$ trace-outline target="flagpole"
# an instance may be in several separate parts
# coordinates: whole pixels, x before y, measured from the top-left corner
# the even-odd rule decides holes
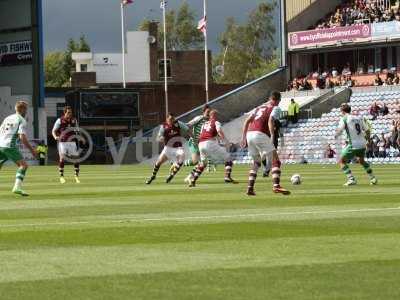
[[[122,69],[123,87],[125,90],[126,86],[126,72],[125,67],[126,69],[125,60],[125,28],[124,23],[125,25],[124,16],[124,4],[125,3],[121,2],[121,28],[122,46]]]
[[[205,44],[205,84],[206,100],[207,104],[209,101],[209,71],[208,73],[209,66],[208,49],[207,30],[208,25],[207,14],[207,0],[204,0],[204,6],[203,4],[204,10],[204,19],[206,23],[204,34]]]
[[[164,84],[165,98],[165,102],[166,116],[168,116],[169,110],[168,92],[168,88],[167,65],[167,42],[166,23],[166,4],[164,0],[162,0],[163,6],[163,23],[164,43]]]

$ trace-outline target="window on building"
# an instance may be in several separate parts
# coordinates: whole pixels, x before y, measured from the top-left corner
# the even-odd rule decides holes
[[[87,72],[88,68],[87,64],[81,64],[81,72]]]
[[[165,78],[164,71],[164,59],[160,59],[158,63],[159,73],[159,77],[160,79],[164,79]],[[167,78],[172,78],[171,65],[171,59],[168,59],[166,60],[167,64]]]

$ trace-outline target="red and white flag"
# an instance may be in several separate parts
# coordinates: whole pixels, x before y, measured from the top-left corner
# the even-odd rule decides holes
[[[197,29],[200,30],[205,36],[207,29],[207,20],[205,15],[198,23],[198,25]]]
[[[125,5],[132,4],[134,0],[122,0],[122,4]]]

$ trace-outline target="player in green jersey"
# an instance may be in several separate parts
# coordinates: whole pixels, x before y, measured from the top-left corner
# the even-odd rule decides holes
[[[341,157],[339,162],[342,169],[348,180],[344,185],[347,186],[356,185],[357,183],[356,179],[349,168],[348,164],[352,159],[356,158],[369,176],[371,185],[376,185],[378,181],[374,175],[369,163],[365,161],[366,144],[370,137],[370,127],[365,118],[351,114],[351,107],[346,102],[340,106],[342,116],[335,137],[337,138],[344,132],[346,136],[346,140],[347,144],[341,153]]]
[[[28,107],[28,103],[24,101],[18,101],[15,106],[16,114],[11,115],[4,119],[4,120],[0,127],[0,165],[9,160],[15,163],[18,167],[14,188],[13,188],[12,192],[22,196],[27,196],[29,195],[22,190],[22,183],[25,177],[28,167],[28,165],[24,159],[18,148],[17,143],[18,139],[31,152],[34,157],[37,157],[37,152],[30,144],[27,138],[26,133],[27,121],[26,123],[25,117]]]
[[[192,137],[189,139],[188,143],[191,154],[191,159],[185,161],[185,165],[188,166],[192,166],[196,165],[199,161],[200,155],[199,146],[198,148],[200,133],[201,133],[201,129],[203,125],[209,118],[210,107],[206,104],[203,109],[203,114],[196,117],[189,122],[187,124],[189,128],[190,128],[192,133]]]

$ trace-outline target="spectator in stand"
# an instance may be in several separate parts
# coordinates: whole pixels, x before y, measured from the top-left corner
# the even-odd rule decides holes
[[[378,143],[377,143],[379,154],[378,152],[378,157],[383,158],[387,157],[386,156],[386,148],[387,142],[385,137],[383,133],[382,133],[381,137]]]
[[[386,74],[386,78],[383,85],[388,86],[393,85],[394,74],[390,72],[389,72]]]
[[[379,157],[379,148],[378,144],[380,140],[378,136],[376,134],[372,137],[371,142],[372,140],[372,146],[373,156],[375,157]]]
[[[369,65],[368,68],[367,72],[370,74],[374,72],[374,66],[373,65]]]
[[[399,113],[400,115],[400,101],[398,100],[396,101],[396,105],[395,109],[396,113]]]
[[[387,116],[385,115],[389,114],[389,109],[385,103],[382,103],[382,106],[380,108],[380,114],[383,116]]]
[[[335,85],[334,82],[329,78],[331,77],[326,77],[325,82],[325,88],[329,89],[333,89]]]
[[[399,149],[400,151],[400,121],[399,119],[396,123],[396,129],[397,135],[395,143],[396,143],[397,147],[397,149]]]
[[[300,109],[300,107],[298,103],[293,99],[291,99],[291,101],[288,107],[288,121],[294,124],[298,122],[298,117]]]
[[[319,76],[317,79],[316,84],[316,88],[319,89],[324,89],[326,88],[325,83],[326,83],[323,77],[324,76]]]
[[[374,86],[382,86],[383,84],[383,82],[379,74],[380,73],[376,73],[376,76],[374,80]]]
[[[342,73],[343,76],[347,76],[352,74],[350,66],[350,64],[351,63],[347,62],[345,67],[343,68]]]
[[[397,143],[398,139],[398,126],[397,121],[393,120],[392,123],[392,125],[390,129],[391,133],[391,138],[390,138],[392,146],[396,149],[400,148],[399,147],[399,144]]]
[[[296,82],[297,86],[297,90],[301,91],[304,90],[304,79],[298,79]]]
[[[400,83],[400,78],[397,72],[396,73],[393,80],[394,85],[399,85]]]
[[[378,117],[380,110],[380,108],[376,101],[375,101],[370,108],[370,110],[369,110],[371,117],[372,115],[372,120],[376,120],[377,116]]]
[[[306,90],[313,90],[313,87],[310,81],[306,78],[304,79],[305,89]]]
[[[326,149],[324,155],[325,158],[329,158],[330,159],[335,158],[336,153],[330,144],[328,144]]]
[[[391,77],[387,77],[389,78],[385,79],[385,81],[383,85],[385,86],[389,86],[393,85],[393,81]]]
[[[353,87],[355,85],[355,81],[352,79],[351,75],[347,75],[346,80],[346,86],[349,87]]]
[[[366,148],[366,157],[368,158],[372,158],[373,156],[373,142],[371,139],[367,141]]]
[[[332,28],[339,26],[348,26],[356,24],[379,22],[386,22],[396,20],[400,20],[400,14],[399,9],[394,10],[386,7],[385,1],[375,0],[345,0],[342,5],[339,5],[336,9],[334,13],[319,21],[316,27],[317,29]]]
[[[332,75],[333,77],[337,77],[338,76],[338,72],[336,68],[334,66],[332,69]]]

